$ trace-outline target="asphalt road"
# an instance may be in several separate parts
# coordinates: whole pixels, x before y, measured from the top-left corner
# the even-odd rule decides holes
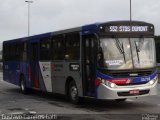
[[[4,82],[2,79],[2,73],[0,73],[0,115],[1,115],[0,119],[7,119],[7,115],[13,114],[28,115],[35,115],[39,114],[46,115],[46,114],[50,115],[54,115],[53,119],[68,120],[133,120],[151,120],[146,118],[157,118],[154,120],[160,120],[160,93],[156,96],[152,96],[135,99],[129,99],[125,102],[105,101],[101,101],[90,99],[85,99],[83,103],[79,105],[74,105],[66,101],[63,96],[50,94],[46,94],[41,92],[34,92],[28,95],[23,95],[18,87],[9,83]],[[158,86],[159,92],[160,90],[160,83]],[[49,117],[45,119],[50,119]],[[145,118],[147,119],[142,119]]]

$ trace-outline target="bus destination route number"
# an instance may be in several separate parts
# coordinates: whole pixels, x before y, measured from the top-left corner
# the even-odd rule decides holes
[[[107,26],[105,31],[109,31],[108,30],[111,32],[147,32],[149,27],[147,26],[109,26],[109,30]]]

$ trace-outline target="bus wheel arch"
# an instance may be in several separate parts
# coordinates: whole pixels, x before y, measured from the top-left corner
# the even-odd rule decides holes
[[[69,90],[69,86],[70,82],[74,81],[74,79],[73,78],[69,76],[66,80],[65,87],[65,94],[68,100],[69,98],[68,99]]]
[[[75,81],[72,77],[68,77],[66,81],[65,88],[67,100],[69,100],[74,104],[78,104],[80,100],[80,99],[78,95],[78,89]]]

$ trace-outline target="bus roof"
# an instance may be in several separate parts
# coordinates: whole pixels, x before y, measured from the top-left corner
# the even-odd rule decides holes
[[[129,21],[125,20],[127,21],[113,21],[98,23],[90,24],[79,27],[69,29],[56,31],[54,32],[50,32],[41,34],[35,35],[28,37],[24,37],[10,40],[4,41],[4,43],[6,42],[10,42],[12,43],[20,41],[24,42],[22,41],[24,41],[37,39],[47,37],[51,35],[53,35],[53,36],[58,34],[62,34],[72,32],[81,31],[83,32],[88,31],[92,31],[97,32],[97,29],[99,25],[104,24],[120,24],[118,25],[126,23],[128,24],[131,22]],[[152,25],[154,24],[146,23],[148,22],[138,21],[130,21],[134,24],[147,24]]]

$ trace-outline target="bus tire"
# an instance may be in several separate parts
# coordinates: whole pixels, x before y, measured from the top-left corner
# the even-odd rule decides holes
[[[78,90],[76,85],[74,81],[71,81],[69,85],[69,92],[68,90],[69,100],[74,104],[78,104],[80,101],[80,99],[78,95]]]
[[[123,102],[127,100],[126,98],[122,99],[115,99],[115,101],[119,102]]]
[[[28,94],[29,92],[29,91],[26,87],[24,76],[21,76],[20,79],[20,88],[22,93],[24,94]]]

